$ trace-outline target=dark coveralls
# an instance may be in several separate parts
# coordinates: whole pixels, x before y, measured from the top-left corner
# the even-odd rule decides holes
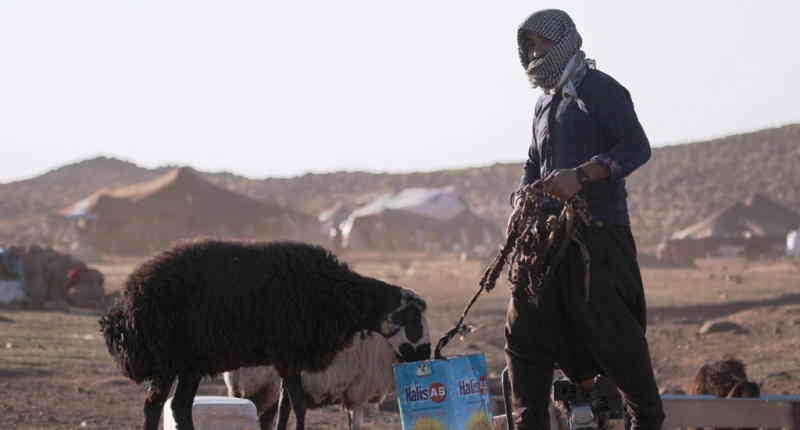
[[[649,159],[651,153],[648,140],[638,120],[628,91],[611,77],[598,70],[589,70],[576,88],[584,106],[572,100],[558,116],[558,104],[569,102],[560,94],[545,94],[537,101],[533,126],[533,139],[524,168],[522,184],[528,184],[556,169],[573,168],[591,159],[608,167],[611,173],[610,178],[585,185],[579,193],[587,202],[595,223],[588,228],[585,240],[591,256],[589,301],[585,300],[583,259],[577,246],[570,247],[556,270],[555,280],[543,288],[538,305],[531,305],[522,288],[514,292],[508,308],[505,332],[506,340],[506,357],[511,379],[516,429],[525,430],[549,429],[548,406],[554,366],[558,366],[575,384],[603,373],[623,391],[634,429],[660,429],[664,418],[661,400],[653,373],[645,332],[646,310],[643,286],[637,260],[635,243],[630,229],[624,178]]]

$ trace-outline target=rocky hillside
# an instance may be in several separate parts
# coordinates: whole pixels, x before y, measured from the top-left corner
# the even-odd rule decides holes
[[[795,171],[800,164],[800,124],[694,143],[655,148],[650,162],[631,176],[628,182],[633,226],[639,242],[645,246],[654,245],[674,231],[693,223],[733,202],[760,191],[787,207],[800,211],[800,175]],[[429,187],[455,185],[476,211],[502,225],[508,213],[507,195],[518,184],[522,161],[483,167],[404,174],[390,174],[355,172],[336,172],[324,174],[308,174],[292,178],[251,179],[230,173],[203,173],[209,180],[230,189],[259,199],[268,200],[309,213],[317,213],[338,201],[358,205],[379,194],[414,186]],[[61,167],[33,179],[0,185],[0,242],[13,240],[15,232],[36,230],[46,215],[101,188],[145,181],[163,173],[169,168],[145,169],[128,162],[103,157]]]
[[[658,148],[649,163],[633,174],[629,182],[634,228],[642,243],[651,243],[670,235],[674,231],[697,222],[736,201],[744,199],[759,191],[780,204],[800,213],[800,124],[726,137],[703,142]]]
[[[692,224],[738,200],[742,200],[757,192],[763,193],[778,203],[800,212],[800,174],[796,171],[800,166],[800,124],[692,143],[655,148],[651,160],[628,179],[632,221],[638,241],[645,246],[655,245],[675,231]],[[414,186],[436,186],[453,185],[460,189],[476,211],[503,225],[508,214],[508,194],[519,183],[522,161],[515,163],[497,164],[485,167],[407,174],[374,174],[359,172],[340,172],[324,174],[312,174],[286,179],[267,179],[255,182],[231,175],[217,175],[214,180],[224,185],[259,198],[276,200],[280,203],[310,212],[317,212],[340,200],[357,204],[378,193]]]

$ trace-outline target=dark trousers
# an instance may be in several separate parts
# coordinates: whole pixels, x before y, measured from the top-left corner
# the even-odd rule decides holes
[[[585,300],[584,265],[578,246],[571,245],[558,267],[555,278],[540,294],[538,305],[531,304],[522,287],[515,290],[508,307],[506,325],[506,359],[512,386],[512,396],[517,430],[549,429],[548,405],[554,369],[556,365],[576,384],[601,373],[612,380],[623,394],[628,411],[632,418],[632,429],[660,429],[664,419],[662,404],[654,376],[645,333],[646,321],[646,305],[633,237],[628,226],[594,226],[587,228],[585,242],[591,254],[589,301]]]

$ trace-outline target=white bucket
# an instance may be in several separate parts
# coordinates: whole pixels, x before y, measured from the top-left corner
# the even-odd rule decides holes
[[[22,281],[16,280],[0,280],[0,304],[8,304],[22,299],[25,297],[24,288]]]
[[[193,402],[192,413],[195,430],[259,430],[259,423],[255,405],[249,400],[240,398],[219,396],[196,396]],[[177,426],[174,420],[171,405],[173,398],[169,398],[165,404],[163,411],[163,430],[176,430]]]
[[[787,234],[787,245],[786,250],[787,256],[792,257],[800,257],[800,230],[793,230]]]

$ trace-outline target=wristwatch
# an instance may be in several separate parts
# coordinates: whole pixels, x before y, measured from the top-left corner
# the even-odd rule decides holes
[[[584,185],[592,181],[591,180],[591,179],[586,172],[581,166],[577,166],[579,167],[574,168],[575,174],[576,172],[578,182],[583,186]]]

